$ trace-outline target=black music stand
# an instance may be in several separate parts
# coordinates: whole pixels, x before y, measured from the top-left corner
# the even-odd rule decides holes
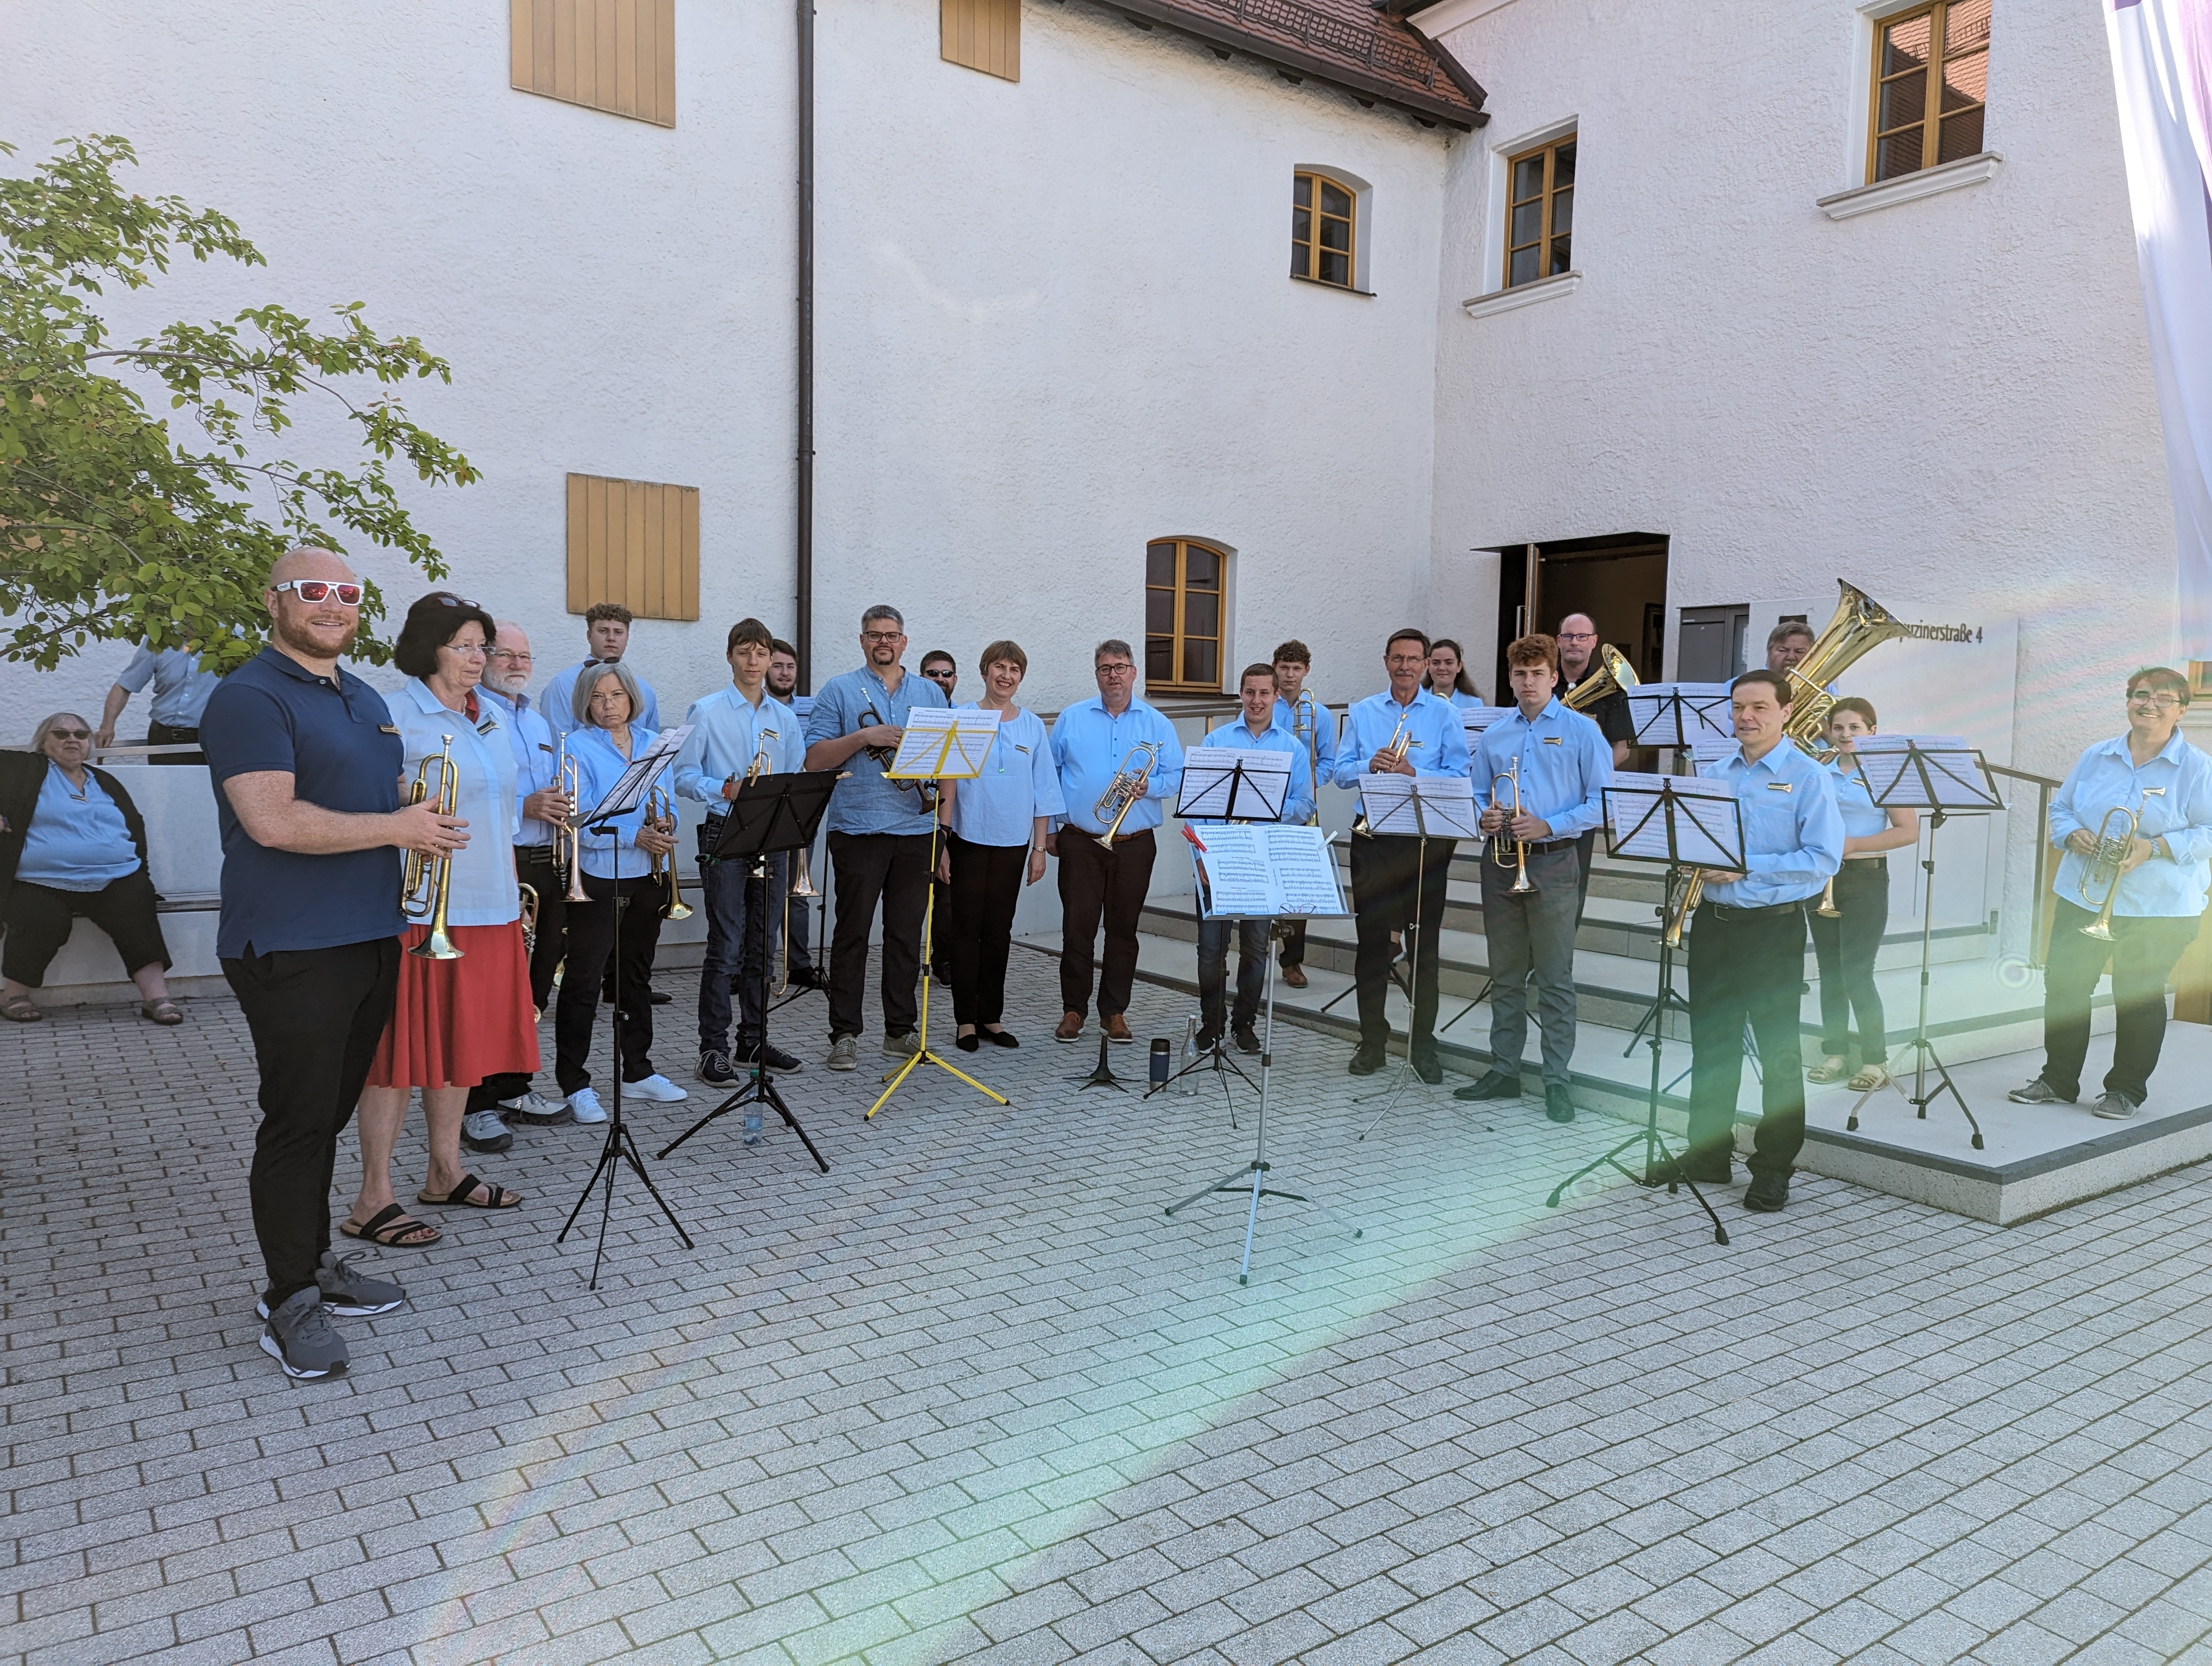
[[[1926,857],[1919,863],[1924,875],[1917,1030],[1911,1045],[1916,1054],[1914,1090],[1908,1095],[1894,1075],[1884,1085],[1906,1097],[1919,1120],[1926,1120],[1928,1105],[1948,1092],[1970,1125],[1972,1149],[1986,1148],[1977,1120],[1928,1036],[1936,841],[1947,819],[1960,813],[1983,813],[2004,807],[1979,750],[1947,739],[1868,736],[1860,741],[1856,755],[1871,800],[1880,808],[1906,807],[1929,810],[1930,819]],[[1861,1110],[1881,1087],[1863,1091],[1848,1115],[1846,1131],[1857,1131]],[[1932,1091],[1928,1088],[1927,1075],[1931,1064],[1941,1082]]]
[[[1370,830],[1381,834],[1387,821],[1411,819],[1419,841],[1415,907],[1411,921],[1405,927],[1408,1008],[1408,1033],[1406,1050],[1394,1079],[1380,1091],[1354,1097],[1352,1104],[1363,1104],[1381,1098],[1384,1103],[1356,1139],[1363,1141],[1382,1121],[1413,1076],[1413,1014],[1418,1006],[1418,952],[1425,877],[1425,847],[1432,835],[1429,818],[1434,812],[1444,824],[1438,836],[1455,844],[1461,837],[1481,837],[1473,808],[1471,778],[1462,776],[1363,776],[1362,794],[1368,793],[1367,781],[1405,782],[1406,803],[1383,808],[1381,814],[1369,817]],[[1464,801],[1446,782],[1468,788]],[[1468,814],[1455,820],[1455,812],[1463,801]],[[1441,947],[1439,944],[1438,996],[1441,1004]],[[1435,799],[1424,798],[1425,790],[1438,794]]]
[[[797,1136],[823,1174],[830,1167],[780,1093],[767,1067],[769,973],[766,920],[770,855],[810,847],[839,779],[835,770],[770,775],[742,783],[727,806],[715,847],[709,854],[714,861],[750,861],[750,877],[761,884],[760,1030],[748,1081],[657,1153],[662,1160],[719,1117],[741,1106],[769,1106]],[[741,941],[738,948],[741,968],[749,944]]]
[[[1740,871],[1745,857],[1741,807],[1735,799],[1679,793],[1672,778],[1653,776],[1650,785],[1605,788],[1609,855],[1668,864],[1669,897],[1674,892],[1673,877],[1686,865]],[[1657,1125],[1662,1072],[1662,1025],[1654,1021],[1649,1033],[1650,1065],[1645,1126],[1564,1179],[1547,1196],[1547,1207],[1556,1207],[1571,1186],[1608,1165],[1643,1186],[1659,1185],[1659,1162],[1672,1165],[1672,1177],[1664,1182],[1670,1195],[1685,1185],[1711,1222],[1716,1243],[1728,1245],[1729,1235],[1696,1183],[1686,1178],[1668,1152]],[[1658,976],[1662,1001],[1654,1006],[1655,1016],[1671,1000],[1674,949],[1662,924]],[[1641,1146],[1644,1170],[1640,1175],[1620,1162],[1621,1154]]]
[[[1733,740],[1732,730],[1719,727],[1712,691],[1719,690],[1720,710],[1727,710],[1727,684],[1647,684],[1628,692],[1636,746],[1685,754],[1702,740]],[[1680,1012],[1686,1020],[1688,1007],[1663,979],[1652,1004],[1641,1017],[1621,1055],[1629,1057],[1649,1030],[1656,1034],[1668,1012]],[[1662,931],[1680,875],[1678,866],[1669,866],[1659,912]]]
[[[623,1120],[622,1061],[622,924],[629,900],[620,893],[621,844],[613,847],[615,925],[612,952],[615,997],[610,1030],[614,1064],[610,1116],[605,1140],[599,1161],[555,1242],[564,1242],[595,1188],[604,1180],[602,1217],[587,1288],[595,1290],[611,1215],[616,1176],[620,1164],[627,1162],[688,1250],[696,1248],[672,1210],[653,1185]],[[663,732],[647,752],[633,761],[599,805],[579,818],[578,825],[606,834],[612,821],[642,805],[654,781],[673,760],[690,727]],[[583,854],[579,843],[575,860],[580,866]],[[672,874],[676,856],[670,853]]]

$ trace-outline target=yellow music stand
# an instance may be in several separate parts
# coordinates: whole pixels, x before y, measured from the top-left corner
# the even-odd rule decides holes
[[[987,733],[977,721],[963,730],[952,713],[953,721],[939,733],[933,727],[925,733],[911,725],[913,718],[937,715],[925,708],[910,714],[908,739],[884,776],[894,780],[964,780],[979,775],[998,731],[996,714],[979,714],[991,723]],[[884,1079],[886,1085],[863,1119],[870,1121],[914,1071],[925,1061],[935,1065],[1000,1104],[1011,1104],[1010,1100],[936,1054],[928,1043],[934,903],[939,822],[933,810],[928,873],[931,879],[925,910],[920,1031],[918,1050]]]

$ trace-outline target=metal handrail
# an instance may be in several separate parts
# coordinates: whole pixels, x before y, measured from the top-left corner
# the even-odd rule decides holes
[[[2050,860],[2053,850],[2048,836],[2048,812],[2052,795],[2063,784],[2062,781],[2004,765],[1988,763],[1989,773],[2033,784],[2038,791],[2033,891],[2037,900],[2037,926],[2030,939],[2027,964],[2039,970],[2045,964],[2048,942],[2055,919],[2055,896],[2048,882]]]

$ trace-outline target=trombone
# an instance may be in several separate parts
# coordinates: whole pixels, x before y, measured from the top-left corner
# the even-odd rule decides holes
[[[1517,868],[1516,879],[1506,890],[1511,895],[1532,894],[1540,889],[1528,876],[1526,840],[1509,836],[1510,824],[1523,812],[1517,773],[1521,759],[1514,758],[1510,772],[1493,775],[1492,807],[1504,810],[1498,784],[1504,783],[1510,790],[1511,806],[1506,823],[1492,838],[1492,859],[1500,868]]]
[[[1093,806],[1094,818],[1109,823],[1102,842],[1110,846],[1129,810],[1146,795],[1149,775],[1156,765],[1161,747],[1158,743],[1139,742],[1131,747],[1107,787]]]
[[[2113,941],[2111,922],[2122,871],[2122,866],[2131,849],[2150,796],[2166,797],[2165,787],[2145,787],[2137,807],[2133,812],[2118,806],[2108,811],[2100,822],[2095,844],[2077,884],[2077,893],[2085,905],[2089,903],[2092,885],[2101,882],[2106,887],[2098,916],[2090,925],[2079,928],[2083,934],[2105,942]],[[2112,829],[2115,817],[2122,823],[2117,832]]]
[[[682,900],[676,867],[676,856],[672,851],[665,855],[654,852],[649,862],[649,878],[665,889],[666,895],[660,909],[661,918],[678,921],[690,917],[695,911]],[[672,800],[663,789],[656,786],[648,792],[645,810],[645,818],[659,830],[673,834],[678,825]]]
[[[410,850],[404,864],[400,912],[407,920],[428,921],[428,933],[424,941],[408,951],[413,956],[434,961],[462,958],[464,952],[453,944],[447,924],[452,873],[451,854],[430,855]],[[456,812],[459,770],[451,757],[452,735],[444,735],[441,755],[420,760],[410,794],[410,806],[434,800],[438,814],[450,818]]]
[[[1314,806],[1307,824],[1317,824],[1319,821],[1317,769],[1318,733],[1321,708],[1309,690],[1302,689],[1292,709],[1292,732],[1294,739],[1303,739],[1308,754],[1310,792]]]
[[[565,866],[568,875],[564,903],[582,903],[591,901],[582,885],[580,832],[573,819],[580,812],[580,768],[576,761],[567,754],[565,733],[559,739],[555,784],[570,806],[568,814],[555,824],[554,853],[556,867]]]

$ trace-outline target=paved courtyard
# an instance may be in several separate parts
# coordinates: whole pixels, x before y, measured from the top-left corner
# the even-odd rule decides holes
[[[1096,1052],[1050,1045],[1052,966],[1024,952],[1015,962],[1017,1051],[952,1056],[1012,1096],[1007,1110],[927,1069],[871,1125],[860,1120],[877,1079],[822,1072],[819,996],[782,1015],[810,1062],[787,1086],[834,1169],[817,1176],[787,1134],[747,1152],[732,1117],[652,1170],[699,1246],[686,1253],[625,1176],[595,1293],[589,1238],[552,1241],[599,1145],[582,1129],[530,1130],[477,1171],[530,1195],[512,1215],[435,1211],[449,1237],[428,1252],[385,1252],[411,1299],[383,1318],[343,1321],[355,1371],[335,1383],[291,1384],[256,1347],[258,1267],[245,1206],[253,1073],[235,1009],[202,999],[175,1032],[98,1010],[0,1033],[7,1527],[0,1657],[33,1663],[763,1661],[1258,1662],[2157,1662],[2212,1655],[2212,1216],[2202,1169],[2007,1230],[1802,1176],[1786,1215],[1753,1218],[1724,1195],[1732,1246],[1717,1247],[1687,1202],[1616,1182],[1547,1212],[1553,1181],[1620,1132],[1595,1117],[1558,1129],[1527,1107],[1480,1115],[1418,1085],[1362,1143],[1341,1043],[1284,1031],[1272,1156],[1364,1229],[1356,1242],[1299,1204],[1266,1206],[1249,1287],[1235,1280],[1244,1209],[1225,1196],[1169,1221],[1161,1208],[1249,1156],[1253,1100],[1239,1088],[1237,1132],[1218,1091],[1144,1099],[1069,1085]],[[1183,1000],[1140,988],[1137,1031],[1180,1036]],[[649,1154],[702,1102],[639,1118]],[[405,1196],[421,1177],[418,1118],[399,1154]],[[1143,1048],[1113,1060],[1141,1088]]]

